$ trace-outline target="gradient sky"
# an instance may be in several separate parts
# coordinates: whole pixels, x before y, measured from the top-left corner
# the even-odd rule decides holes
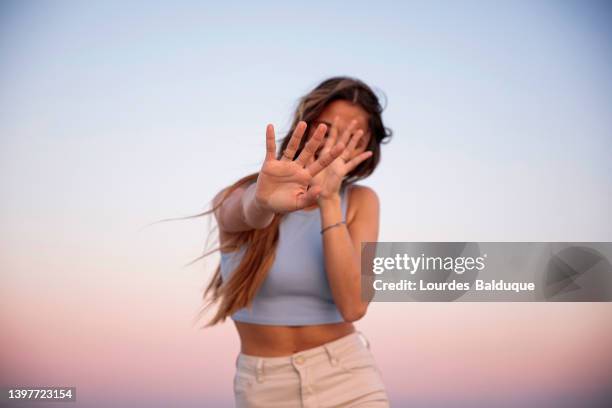
[[[395,132],[391,142],[383,147],[381,166],[364,184],[374,187],[381,200],[380,241],[612,241],[612,31],[612,8],[607,1],[405,2],[255,2],[1,2],[0,7],[0,256],[1,384],[77,384],[81,406],[165,406],[179,398],[179,406],[230,406],[233,363],[239,345],[231,324],[200,332],[190,322],[198,307],[200,292],[217,258],[186,268],[180,267],[201,253],[208,225],[204,219],[163,223],[140,231],[141,226],[157,220],[200,213],[218,190],[260,166],[265,152],[265,125],[273,122],[279,136],[287,130],[296,99],[328,76],[345,74],[359,77],[386,95],[385,124]],[[370,338],[396,405],[457,407],[517,394],[513,407],[538,400],[541,406],[593,394],[612,376],[611,304],[374,304],[358,327]]]

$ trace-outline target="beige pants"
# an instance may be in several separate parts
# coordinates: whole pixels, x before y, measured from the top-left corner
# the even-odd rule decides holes
[[[280,408],[367,407],[389,407],[389,402],[379,369],[369,349],[369,343],[362,333],[355,332],[334,341],[284,357],[261,357],[239,354],[236,363],[237,370],[234,379],[235,407],[264,408]]]

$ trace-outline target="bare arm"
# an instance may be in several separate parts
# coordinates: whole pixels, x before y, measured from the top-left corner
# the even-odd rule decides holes
[[[273,211],[262,208],[255,198],[255,193],[256,183],[252,183],[247,187],[240,187],[233,191],[220,207],[214,212],[220,229],[226,232],[237,232],[255,229],[259,229],[267,227],[275,216]],[[215,197],[212,204],[216,206],[220,202],[225,190],[224,190]]]
[[[357,208],[354,217],[347,226],[343,225],[326,230],[322,235],[326,270],[333,298],[340,312],[345,320],[350,322],[360,319],[366,312],[371,295],[362,300],[361,273],[361,242],[368,241],[377,241],[379,226],[379,201],[375,192],[367,187],[360,186],[352,188],[351,200]],[[319,201],[321,213],[322,227],[334,224],[342,220],[342,214],[339,194]]]

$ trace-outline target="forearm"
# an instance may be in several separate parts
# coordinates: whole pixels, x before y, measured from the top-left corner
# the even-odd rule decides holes
[[[224,201],[216,213],[220,228],[228,232],[239,232],[264,228],[268,226],[273,218],[274,213],[259,206],[255,198],[255,188],[256,184],[254,182],[246,188],[242,187],[234,191]],[[222,193],[216,199],[216,201],[221,201]]]
[[[242,196],[241,205],[244,222],[253,228],[251,229],[261,229],[267,227],[271,222],[274,216],[274,212],[263,208],[259,204],[255,196],[256,183],[252,183],[245,191]]]
[[[322,236],[324,252],[325,265],[332,295],[337,306],[346,321],[353,321],[359,319],[365,311],[366,304],[361,300],[361,281],[359,252],[352,240],[348,228],[344,223],[339,226],[331,228],[325,231]],[[329,199],[321,200],[319,205],[321,214],[322,228],[343,221],[340,196]]]

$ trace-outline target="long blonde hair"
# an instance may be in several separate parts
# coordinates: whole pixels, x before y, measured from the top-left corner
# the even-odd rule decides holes
[[[266,228],[249,230],[235,234],[231,248],[245,247],[245,251],[240,262],[232,273],[230,278],[224,282],[220,272],[220,266],[217,267],[212,278],[203,293],[203,305],[198,316],[215,304],[219,305],[213,317],[204,327],[212,326],[223,321],[235,312],[245,307],[250,307],[274,260],[279,236],[279,225],[285,215],[277,214]],[[380,144],[388,142],[393,132],[383,125],[381,114],[383,110],[378,98],[369,86],[357,79],[348,77],[332,77],[322,82],[300,99],[294,115],[291,127],[281,142],[277,156],[278,160],[287,146],[294,130],[299,121],[304,121],[310,126],[320,115],[328,104],[336,100],[345,100],[358,105],[369,114],[369,128],[372,136],[366,149],[373,152],[371,156],[350,172],[343,181],[343,188],[372,174],[381,159]],[[224,190],[221,198],[210,210],[186,218],[192,218],[210,214],[217,210],[231,193],[241,187],[257,181],[258,173],[252,173],[240,179]],[[190,263],[197,261],[224,247],[219,247],[203,254]],[[307,138],[303,138],[295,156],[297,157],[305,144]]]

